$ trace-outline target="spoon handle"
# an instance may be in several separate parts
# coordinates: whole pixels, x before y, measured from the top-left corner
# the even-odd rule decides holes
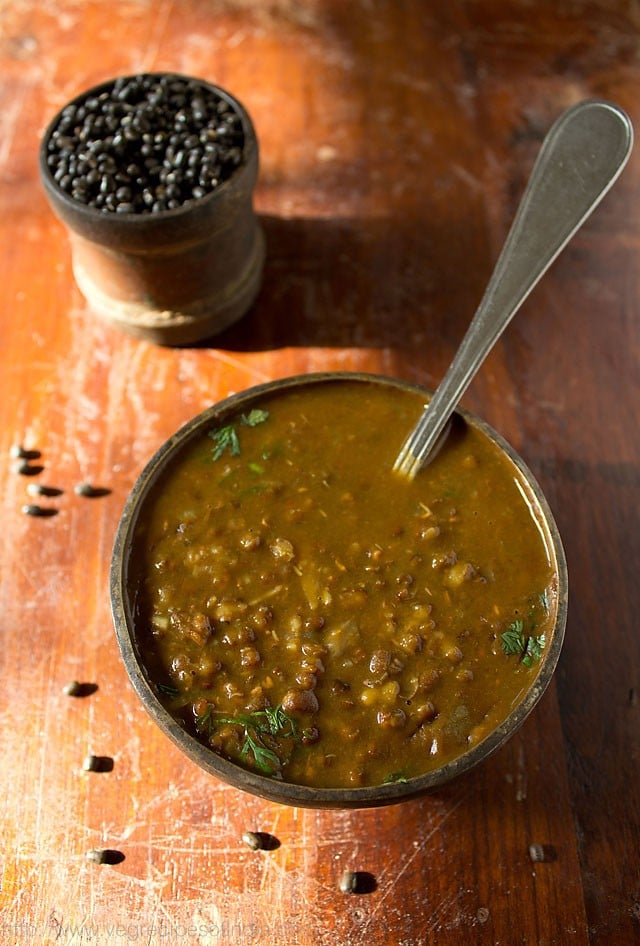
[[[551,128],[543,143],[518,210],[486,290],[453,361],[415,428],[405,442],[393,468],[411,479],[431,454],[451,415],[486,356],[523,302],[549,267],[616,180],[628,159],[633,141],[633,129],[628,116],[620,109],[606,102],[585,101],[565,111]]]

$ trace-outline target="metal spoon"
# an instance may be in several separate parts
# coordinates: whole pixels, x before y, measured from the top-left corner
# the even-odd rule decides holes
[[[432,455],[454,410],[483,361],[529,293],[616,180],[627,162],[633,143],[633,128],[627,115],[619,108],[606,102],[586,101],[566,110],[554,124],[544,140],[517,213],[485,293],[449,368],[417,424],[404,443],[394,465],[394,470],[411,480]]]

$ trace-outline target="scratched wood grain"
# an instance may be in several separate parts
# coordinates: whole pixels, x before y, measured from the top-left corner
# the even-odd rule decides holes
[[[12,944],[315,944],[633,944],[640,935],[640,636],[637,632],[639,413],[638,158],[533,296],[486,364],[466,400],[522,452],[547,492],[567,547],[572,593],[566,644],[555,682],[516,738],[482,767],[430,797],[394,808],[356,812],[317,812],[285,808],[241,794],[197,770],[151,725],[128,684],[112,633],[107,588],[111,545],[126,495],[149,456],[179,424],[229,392],[288,374],[329,369],[368,370],[436,385],[482,292],[544,132],[563,108],[584,97],[611,97],[638,121],[640,10],[636,2],[451,2],[443,4],[387,0],[18,0],[0,4],[0,442],[2,545],[0,553],[1,775],[4,838],[0,851],[0,942]],[[123,336],[93,317],[74,284],[65,234],[46,205],[36,174],[39,137],[54,112],[80,90],[120,73],[169,69],[205,77],[234,91],[253,115],[262,151],[256,200],[269,245],[264,285],[254,309],[241,323],[207,345],[170,351]],[[15,473],[9,451],[15,442],[40,451],[38,481],[60,488],[52,518],[33,520],[21,513],[27,479]],[[268,831],[280,842],[272,851],[251,852],[240,840],[245,829]],[[344,869],[364,872],[366,892],[345,896],[337,887]],[[87,753],[113,757],[113,772],[84,772]],[[71,680],[98,683],[93,695],[71,699],[62,689]],[[98,847],[122,852],[118,864],[92,864],[85,855]],[[73,492],[81,480],[108,488],[108,496],[88,500]]]

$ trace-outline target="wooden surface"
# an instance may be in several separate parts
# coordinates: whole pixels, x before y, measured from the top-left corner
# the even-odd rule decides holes
[[[240,794],[194,768],[154,729],[128,683],[112,632],[107,587],[111,547],[122,505],[143,464],[176,426],[231,391],[287,374],[327,369],[364,369],[436,386],[480,297],[544,133],[563,108],[585,97],[606,97],[626,108],[640,129],[640,6],[633,2],[418,0],[15,0],[0,4],[0,262],[1,678],[2,808],[0,943],[7,944],[316,944],[631,944],[640,942],[640,634],[638,630],[639,519],[640,159],[637,151],[617,185],[526,304],[464,399],[519,450],[547,492],[566,546],[572,588],[566,642],[554,683],[520,733],[484,766],[433,796],[398,807],[360,812],[318,812],[284,808]],[[143,70],[174,70],[204,77],[233,91],[251,111],[262,148],[256,201],[269,246],[260,299],[244,321],[206,345],[171,351],[121,335],[92,316],[74,283],[65,233],[48,208],[38,181],[36,148],[46,123],[69,98],[102,79]],[[16,443],[41,451],[37,481],[62,488],[53,518],[32,519],[22,513],[27,479],[14,472],[9,450]],[[272,851],[252,852],[240,840],[246,829],[270,832],[280,844]],[[337,887],[344,869],[366,872],[366,892],[345,896]],[[95,694],[73,699],[62,692],[70,679],[98,684]],[[119,864],[92,864],[85,854],[100,847],[122,852]],[[73,487],[84,479],[111,491],[100,499],[79,498]],[[112,772],[84,772],[88,752],[113,758]],[[542,846],[544,861],[531,860],[530,845]]]

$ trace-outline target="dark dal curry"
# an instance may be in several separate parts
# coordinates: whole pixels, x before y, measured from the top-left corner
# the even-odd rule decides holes
[[[557,613],[557,583],[547,539],[522,474],[485,434],[458,417],[444,449],[410,484],[390,471],[402,441],[424,406],[416,392],[378,385],[339,381],[271,393],[189,442],[155,483],[139,516],[133,542],[136,642],[150,681],[169,713],[212,751],[253,771],[293,783],[324,788],[370,786],[423,774],[463,754],[503,722],[533,683]]]

